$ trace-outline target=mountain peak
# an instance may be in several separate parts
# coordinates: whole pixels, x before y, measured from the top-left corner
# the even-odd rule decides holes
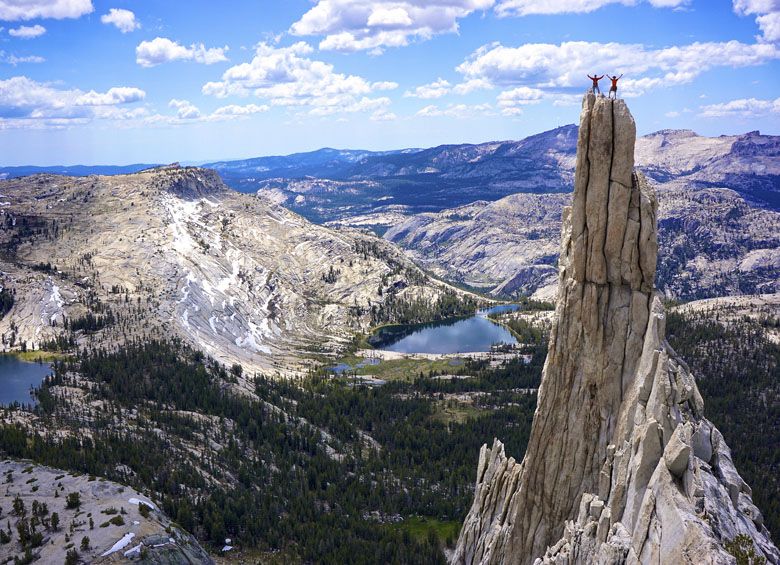
[[[653,137],[657,136],[667,138],[672,138],[681,139],[686,138],[699,137],[699,134],[692,130],[688,129],[663,129],[650,133],[645,137]]]

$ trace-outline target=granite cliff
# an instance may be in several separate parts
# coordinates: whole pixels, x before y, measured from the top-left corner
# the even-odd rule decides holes
[[[499,440],[480,451],[474,502],[462,528],[452,563],[734,563],[726,546],[736,540],[746,540],[771,563],[780,562],[780,553],[772,542],[746,485],[733,465],[730,451],[719,431],[704,417],[703,401],[690,370],[665,341],[663,306],[655,288],[657,253],[657,203],[654,191],[634,168],[635,123],[625,103],[588,95],[584,98],[579,133],[573,202],[564,211],[556,311],[529,444],[522,463],[507,457]]]

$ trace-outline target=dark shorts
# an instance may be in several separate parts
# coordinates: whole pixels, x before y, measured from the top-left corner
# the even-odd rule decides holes
[[[610,92],[616,92],[617,90],[617,86],[613,86],[610,88]]]

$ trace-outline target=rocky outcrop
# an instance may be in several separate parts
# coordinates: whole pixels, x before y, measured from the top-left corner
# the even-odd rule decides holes
[[[30,461],[4,460],[0,462],[0,473],[3,477],[3,488],[0,492],[0,505],[3,509],[3,528],[9,532],[10,541],[0,544],[0,563],[19,562],[26,550],[17,532],[29,525],[42,536],[40,543],[30,548],[33,559],[39,563],[64,563],[69,549],[77,552],[79,563],[109,564],[140,562],[149,565],[183,565],[194,564],[213,565],[214,561],[192,535],[182,529],[166,515],[146,496],[125,485],[92,476],[79,474],[36,464]],[[68,505],[68,499],[78,493],[78,506]],[[22,502],[21,512],[13,511],[18,501]],[[50,523],[55,512],[60,526]]]
[[[564,210],[557,304],[532,433],[522,463],[506,457],[499,441],[480,452],[475,499],[461,532],[452,563],[696,563],[732,563],[725,544],[740,534],[748,535],[759,553],[775,564],[780,556],[750,498],[750,489],[738,475],[723,437],[703,415],[703,402],[689,369],[664,340],[664,310],[654,287],[657,253],[655,194],[641,175],[633,172],[635,125],[626,103],[588,95],[584,98],[579,135],[573,204]]]

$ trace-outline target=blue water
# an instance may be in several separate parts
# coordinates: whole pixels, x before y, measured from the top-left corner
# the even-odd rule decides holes
[[[498,305],[482,311],[469,318],[442,322],[420,326],[394,326],[380,329],[372,338],[372,342],[377,348],[402,353],[431,353],[440,354],[490,351],[491,345],[499,343],[514,344],[518,342],[507,329],[494,323],[487,318],[487,314],[511,311],[518,309],[517,305]]]
[[[15,402],[22,404],[36,404],[35,400],[30,394],[31,387],[38,387],[46,376],[52,373],[50,365],[24,361],[9,355],[0,355],[0,405],[9,405]]]

